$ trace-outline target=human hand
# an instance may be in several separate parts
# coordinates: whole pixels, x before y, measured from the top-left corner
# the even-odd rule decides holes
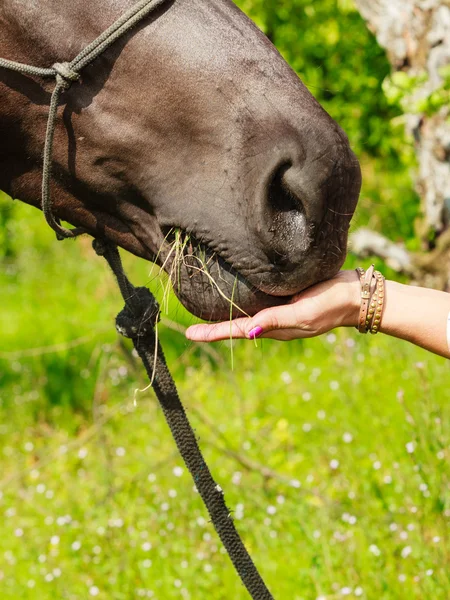
[[[286,341],[299,338],[307,338],[320,335],[340,326],[357,326],[358,320],[361,288],[358,276],[355,271],[341,271],[334,277],[309,288],[293,297],[287,304],[263,310],[250,318],[240,318],[230,321],[213,324],[202,324],[189,327],[185,334],[187,338],[194,341],[210,342],[229,339],[230,337],[251,339],[263,337]]]

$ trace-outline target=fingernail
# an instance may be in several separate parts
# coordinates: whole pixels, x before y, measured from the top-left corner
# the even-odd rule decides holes
[[[257,326],[251,330],[248,335],[249,339],[253,340],[259,337],[263,332],[263,328],[259,326]]]

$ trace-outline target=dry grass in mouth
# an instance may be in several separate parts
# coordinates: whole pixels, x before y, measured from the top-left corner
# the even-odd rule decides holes
[[[216,254],[211,254],[208,258],[205,248],[199,243],[193,240],[191,236],[179,228],[172,228],[168,232],[158,253],[156,259],[161,255],[163,246],[168,244],[170,248],[160,268],[167,273],[168,277],[163,288],[163,294],[162,305],[164,312],[168,313],[168,306],[170,295],[171,287],[177,291],[181,291],[181,272],[182,268],[203,274],[208,280],[211,286],[230,306],[230,321],[232,318],[232,308],[236,309],[243,316],[249,317],[248,313],[241,308],[234,300],[238,282],[238,275],[235,276],[232,291],[231,298],[222,290],[217,282],[212,276],[209,271],[209,266],[216,258]],[[152,276],[153,269],[153,265],[150,274]],[[169,242],[170,237],[174,239]]]
[[[225,293],[210,272],[209,265],[218,258],[213,252],[208,258],[206,248],[186,232],[179,228],[171,228],[167,233],[156,257],[156,262],[165,248],[170,247],[163,262],[159,268],[159,272],[164,271],[167,275],[165,282],[161,281],[162,289],[161,312],[168,314],[172,287],[176,291],[181,291],[182,269],[186,269],[193,276],[198,273],[206,277],[209,283],[216,293],[229,304],[230,342],[233,340],[232,331],[233,309],[245,317],[251,316],[236,303],[235,299],[238,283],[238,274],[235,275],[231,293],[231,297]],[[230,343],[231,363],[232,369],[234,361],[232,342]],[[153,278],[153,270],[156,263],[153,263],[149,276]],[[135,390],[140,392],[145,390]]]

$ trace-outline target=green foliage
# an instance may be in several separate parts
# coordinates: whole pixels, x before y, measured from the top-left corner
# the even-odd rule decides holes
[[[442,81],[442,83],[432,91],[419,99],[416,99],[421,87],[427,82],[428,77],[425,72],[413,75],[400,71],[394,73],[383,82],[383,89],[386,97],[391,104],[396,105],[400,104],[404,112],[420,114],[425,114],[430,117],[437,112],[444,106],[450,105],[450,66],[444,66],[439,71]]]
[[[450,507],[448,461],[450,438],[449,362],[397,340],[359,336],[354,330],[336,332],[322,338],[286,344],[265,342],[235,344],[233,372],[229,345],[195,346],[163,323],[159,333],[201,445],[254,558],[277,599],[312,600],[318,598],[446,600],[450,594],[446,541]],[[57,242],[38,211],[17,202],[13,232],[9,241],[14,258],[0,273],[2,304],[0,315],[0,511],[2,515],[0,594],[2,599],[128,600],[132,598],[242,600],[248,597],[223,553],[191,480],[181,463],[152,391],[142,391],[148,383],[128,344],[123,344],[114,333],[113,320],[122,303],[107,267],[91,250],[89,240]],[[136,285],[150,284],[161,299],[163,290],[149,264],[125,255],[127,269]],[[168,318],[186,325],[194,320],[171,298]]]

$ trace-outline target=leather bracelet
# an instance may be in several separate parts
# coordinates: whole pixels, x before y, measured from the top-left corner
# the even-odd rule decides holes
[[[372,264],[365,273],[362,268],[357,268],[356,271],[360,277],[361,285],[361,304],[358,325],[358,331],[361,333],[367,333],[368,330],[366,322],[369,309],[369,304],[371,297],[371,287],[374,270],[374,265]]]
[[[385,293],[385,279],[380,272],[374,270],[373,263],[366,271],[362,268],[358,267],[356,271],[359,277],[361,286],[361,305],[357,329],[361,333],[371,332],[371,334],[376,334],[379,330],[384,307]]]

